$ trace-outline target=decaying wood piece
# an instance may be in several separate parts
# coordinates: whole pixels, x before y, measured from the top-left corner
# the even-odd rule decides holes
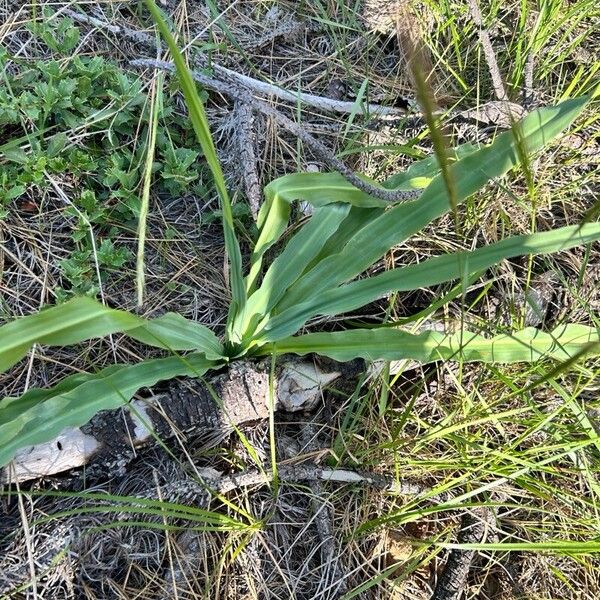
[[[237,135],[238,151],[247,200],[254,218],[256,221],[260,207],[262,193],[257,166],[258,162],[255,150],[254,129],[254,114],[251,107],[251,102],[240,100],[236,102],[234,113],[234,119]]]
[[[445,566],[439,578],[431,600],[458,600],[462,597],[467,585],[467,579],[475,554],[475,550],[465,550],[455,549],[450,552]],[[491,514],[487,508],[479,508],[472,511],[465,512],[461,520],[460,528],[457,537],[457,543],[462,544],[481,543],[489,526]]]
[[[156,440],[162,440],[176,435],[185,437],[186,433],[205,434],[208,443],[217,444],[237,426],[268,418],[270,407],[269,362],[240,361],[231,365],[226,372],[206,379],[169,382],[166,393],[133,400],[123,409],[99,412],[85,427],[67,429],[54,441],[21,450],[9,466],[0,470],[0,483],[23,482],[86,466],[86,475],[93,476],[104,473],[119,474],[136,455],[137,449]],[[320,399],[323,387],[340,377],[343,369],[323,371],[311,362],[291,359],[277,366],[273,384],[275,410],[293,411],[308,410]]]

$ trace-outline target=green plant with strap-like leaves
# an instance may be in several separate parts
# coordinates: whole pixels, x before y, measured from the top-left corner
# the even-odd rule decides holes
[[[225,336],[222,341],[204,326],[172,313],[151,320],[107,307],[89,298],[80,298],[0,326],[0,370],[5,371],[25,357],[33,345],[63,346],[117,333],[169,352],[169,357],[111,366],[93,374],[75,374],[48,390],[33,389],[18,398],[8,397],[0,401],[0,466],[10,462],[18,449],[54,439],[64,428],[81,426],[101,410],[117,408],[128,402],[139,389],[178,376],[197,377],[241,358],[316,353],[344,362],[359,357],[369,360],[411,359],[426,362],[441,360],[478,361],[505,363],[549,359],[566,362],[599,348],[598,330],[578,324],[562,325],[549,333],[529,327],[517,332],[489,337],[465,330],[452,334],[433,331],[414,333],[391,327],[297,334],[314,317],[343,314],[394,292],[411,290],[454,280],[465,281],[506,259],[521,255],[541,255],[600,240],[600,223],[588,223],[535,234],[516,236],[478,249],[434,257],[417,264],[358,278],[395,245],[400,244],[484,186],[516,166],[525,154],[535,153],[572,123],[588,103],[588,97],[567,100],[556,106],[535,110],[487,147],[460,147],[444,174],[432,158],[417,163],[385,184],[388,188],[422,190],[417,199],[391,205],[355,189],[338,174],[295,173],[276,180],[265,188],[265,201],[258,218],[259,234],[251,258],[249,273],[244,277],[240,248],[235,235],[231,204],[198,90],[168,28],[152,0],[146,1],[172,54],[193,125],[214,178],[221,204],[224,235],[228,257],[231,299]],[[267,250],[278,242],[288,226],[292,202],[300,200],[311,204],[314,212],[267,268],[264,263]],[[452,195],[445,183],[453,181]]]

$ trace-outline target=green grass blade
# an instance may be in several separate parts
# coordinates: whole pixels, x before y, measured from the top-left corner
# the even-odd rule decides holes
[[[169,314],[154,320],[147,320],[127,312],[109,308],[90,298],[81,297],[32,315],[20,318],[0,327],[0,372],[7,370],[25,356],[33,344],[64,346],[117,333],[124,333],[147,344],[174,351],[196,350],[205,353],[209,359],[220,359],[223,354],[222,346],[214,334],[204,326],[187,320],[181,316]]]
[[[232,208],[224,177],[216,151],[202,100],[199,95],[190,71],[164,18],[153,0],[145,0],[155,22],[168,47],[174,62],[182,91],[184,95],[192,124],[212,174],[215,185],[220,199],[223,216],[223,227],[225,243],[230,262],[230,283],[233,301],[230,308],[230,316],[235,316],[236,312],[243,309],[246,299],[245,283],[242,273],[242,264],[241,253],[238,241],[235,235]]]
[[[117,408],[125,404],[142,387],[150,387],[160,381],[179,376],[199,377],[218,363],[208,360],[201,354],[150,360],[134,365],[111,366],[95,375],[77,376],[64,381],[52,390],[42,391],[34,390],[17,399],[8,397],[0,401],[0,466],[9,463],[18,449],[50,441],[67,428],[80,426],[86,423],[99,411]]]
[[[432,331],[413,334],[404,331],[388,329],[361,329],[337,332],[314,333],[285,339],[261,348],[261,354],[304,354],[315,353],[341,362],[361,358],[368,360],[396,360],[411,359],[424,363],[442,360],[476,361],[497,363],[532,362],[544,358],[566,360],[583,349],[598,354],[600,349],[600,333],[594,328],[582,325],[562,325],[549,334],[531,327],[512,334],[498,335],[489,339],[475,333],[465,331],[454,334],[448,334]]]
[[[150,95],[149,126],[147,147],[143,178],[143,184],[137,233],[138,241],[136,260],[136,274],[137,302],[138,306],[142,306],[144,301],[145,287],[145,278],[144,261],[147,219],[149,210],[150,192],[153,170],[158,124],[158,116],[161,111],[162,101],[163,73],[158,73],[152,87]]]
[[[460,252],[431,258],[421,263],[387,271],[378,275],[353,282],[335,289],[326,291],[315,298],[286,310],[271,319],[266,325],[264,334],[259,337],[260,341],[273,341],[293,334],[309,319],[318,315],[336,315],[356,309],[380,298],[391,292],[408,291],[438,284],[488,269],[505,259],[528,254],[540,255],[568,249],[578,245],[589,243],[600,239],[600,223],[595,223],[581,226],[569,226],[546,232],[511,237],[496,243],[471,251]]]
[[[339,253],[328,257],[299,280],[289,291],[280,306],[281,310],[292,307],[320,294],[325,290],[356,277],[382,256],[394,245],[402,242],[448,211],[450,204],[444,179],[439,174],[424,191],[418,200],[399,204],[386,211],[378,218],[360,230]],[[587,97],[566,101],[554,107],[539,109],[529,114],[517,127],[521,127],[520,140],[516,139],[513,130],[507,131],[498,136],[493,144],[471,153],[449,167],[458,201],[462,201],[481,188],[489,181],[506,173],[520,162],[517,144],[524,146],[529,154],[536,151],[555,137],[577,117],[586,105]]]

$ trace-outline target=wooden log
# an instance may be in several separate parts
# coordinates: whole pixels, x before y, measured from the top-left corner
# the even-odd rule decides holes
[[[136,455],[138,449],[155,441],[177,436],[185,438],[189,433],[206,435],[206,444],[216,445],[236,427],[268,418],[272,401],[276,410],[292,411],[310,410],[320,398],[323,388],[341,375],[348,368],[336,363],[324,369],[307,360],[291,359],[277,366],[273,378],[273,402],[270,389],[270,363],[245,361],[234,363],[224,372],[202,379],[175,380],[167,383],[165,393],[134,399],[121,409],[100,412],[85,426],[65,430],[60,436],[50,442],[22,449],[11,463],[0,470],[0,484],[20,483],[84,467],[86,477],[123,474],[127,465]]]

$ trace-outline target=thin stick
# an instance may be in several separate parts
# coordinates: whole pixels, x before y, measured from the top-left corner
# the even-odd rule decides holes
[[[368,182],[357,175],[330,151],[327,147],[290,119],[265,102],[248,95],[249,91],[230,82],[226,82],[211,78],[194,70],[192,74],[195,81],[207,88],[227,95],[237,100],[251,102],[252,107],[264,114],[271,117],[281,126],[299,138],[324,162],[333,169],[339,172],[356,188],[374,197],[390,202],[404,201],[413,199],[419,196],[422,190],[403,191],[399,190],[389,190]],[[130,62],[133,67],[160,68],[171,72],[175,69],[173,63],[151,59],[137,59]]]
[[[430,492],[430,488],[420,484],[403,481],[391,476],[367,472],[336,468],[323,467],[315,464],[302,464],[304,465],[278,466],[278,476],[282,482],[289,483],[306,482],[319,482],[343,484],[355,484],[370,487],[393,494],[408,496],[416,496]],[[267,484],[272,482],[273,474],[271,470],[250,469],[237,474],[218,477],[212,472],[199,483],[192,479],[177,480],[163,486],[163,492],[170,497],[177,494],[193,495],[194,491],[202,495],[209,489],[218,494],[225,494],[240,488]],[[449,502],[453,498],[448,492],[429,497],[430,501]]]
[[[497,99],[503,101],[508,99],[500,71],[487,29],[485,28],[482,15],[478,5],[477,0],[467,0],[471,17],[479,29],[478,35],[484,54],[492,80],[495,95]]]

